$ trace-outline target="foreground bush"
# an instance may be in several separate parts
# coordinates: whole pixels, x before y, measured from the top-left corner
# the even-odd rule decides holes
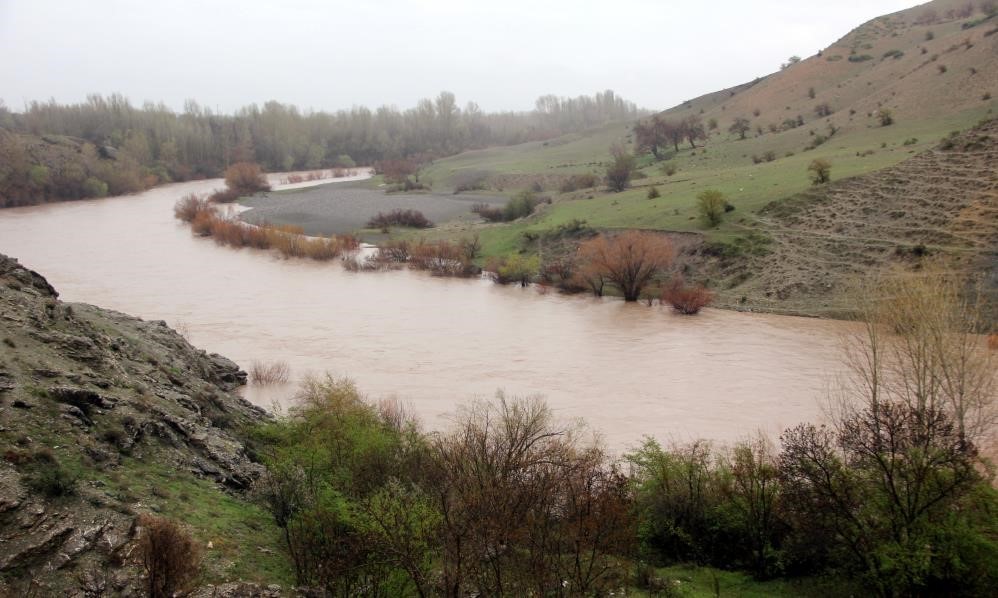
[[[634,535],[628,480],[596,445],[582,443],[577,431],[557,426],[550,410],[537,400],[508,400],[501,396],[493,403],[479,403],[462,411],[451,433],[425,435],[404,408],[391,401],[377,405],[365,401],[349,381],[329,379],[307,381],[288,416],[259,430],[258,437],[268,470],[258,489],[285,535],[298,583],[336,595],[504,595],[602,594],[621,584]]]
[[[141,531],[137,548],[137,555],[145,571],[146,595],[152,598],[170,598],[191,588],[200,573],[201,555],[200,549],[191,536],[176,523],[167,519],[151,515],[141,515],[138,520]]]
[[[448,430],[428,435],[398,402],[368,403],[349,381],[328,378],[306,382],[289,414],[264,424],[254,434],[254,446],[267,469],[257,488],[284,534],[298,584],[331,595],[605,596],[627,586],[628,572],[636,568],[641,585],[656,588],[647,564],[693,563],[750,570],[759,580],[779,576],[829,576],[855,596],[990,596],[998,580],[998,492],[993,489],[990,465],[977,454],[977,443],[993,434],[996,379],[995,357],[976,333],[982,306],[965,299],[938,274],[922,278],[880,281],[857,298],[863,322],[848,346],[848,376],[824,426],[802,424],[784,431],[779,448],[762,435],[724,448],[702,440],[665,447],[650,439],[625,457],[628,474],[578,427],[561,425],[539,399],[480,401],[460,410]]]

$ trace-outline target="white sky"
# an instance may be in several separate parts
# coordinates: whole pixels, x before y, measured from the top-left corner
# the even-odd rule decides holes
[[[674,2],[670,0],[494,0],[487,2],[467,0],[278,0],[131,0],[0,0],[0,96],[12,110],[20,110],[28,100],[82,101],[87,93],[123,93],[135,103],[161,100],[179,110],[187,97],[224,111],[273,99],[319,110],[392,104],[405,108],[444,89],[455,93],[460,105],[473,99],[485,110],[530,109],[539,95],[575,96],[609,88],[645,108],[664,109],[694,96],[744,82],[773,71],[791,55],[810,56],[867,20],[918,4],[917,0],[723,0]]]

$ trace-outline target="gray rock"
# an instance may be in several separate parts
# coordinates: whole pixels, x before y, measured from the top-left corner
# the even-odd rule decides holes
[[[82,388],[66,386],[55,386],[48,389],[49,396],[59,402],[73,405],[87,410],[92,407],[107,409],[113,409],[118,402],[115,398],[103,395],[91,390]]]
[[[4,550],[4,554],[0,563],[0,571],[5,571],[15,568],[29,565],[46,555],[64,542],[74,531],[74,527],[68,523],[60,523],[41,533],[27,535],[5,542],[10,546]]]
[[[20,475],[10,466],[3,464],[0,468],[0,514],[19,508],[25,499],[26,492],[23,486],[20,482]]]

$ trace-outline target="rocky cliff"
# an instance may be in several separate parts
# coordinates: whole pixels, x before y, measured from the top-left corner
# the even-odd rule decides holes
[[[83,594],[84,577],[101,575],[110,595],[135,593],[141,571],[130,555],[137,513],[162,512],[195,526],[195,536],[221,544],[206,557],[210,580],[231,581],[242,575],[243,550],[273,553],[277,548],[225,544],[227,532],[212,525],[234,521],[249,530],[243,544],[270,541],[267,516],[245,500],[246,491],[263,468],[250,457],[244,432],[268,416],[233,393],[247,378],[233,361],[195,348],[162,321],[147,321],[92,306],[64,302],[42,276],[21,266],[16,260],[0,255],[0,449],[4,457],[0,465],[0,594]]]

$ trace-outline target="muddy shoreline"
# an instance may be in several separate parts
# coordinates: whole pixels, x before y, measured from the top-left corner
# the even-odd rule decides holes
[[[319,185],[291,191],[274,191],[243,199],[239,202],[250,209],[240,214],[240,218],[251,224],[263,223],[298,226],[308,235],[327,235],[351,233],[366,228],[368,220],[378,213],[399,209],[418,210],[436,224],[461,220],[473,221],[479,219],[470,211],[474,204],[485,203],[495,206],[503,205],[508,199],[500,196],[473,194],[406,193],[387,193],[365,181],[354,181]]]

